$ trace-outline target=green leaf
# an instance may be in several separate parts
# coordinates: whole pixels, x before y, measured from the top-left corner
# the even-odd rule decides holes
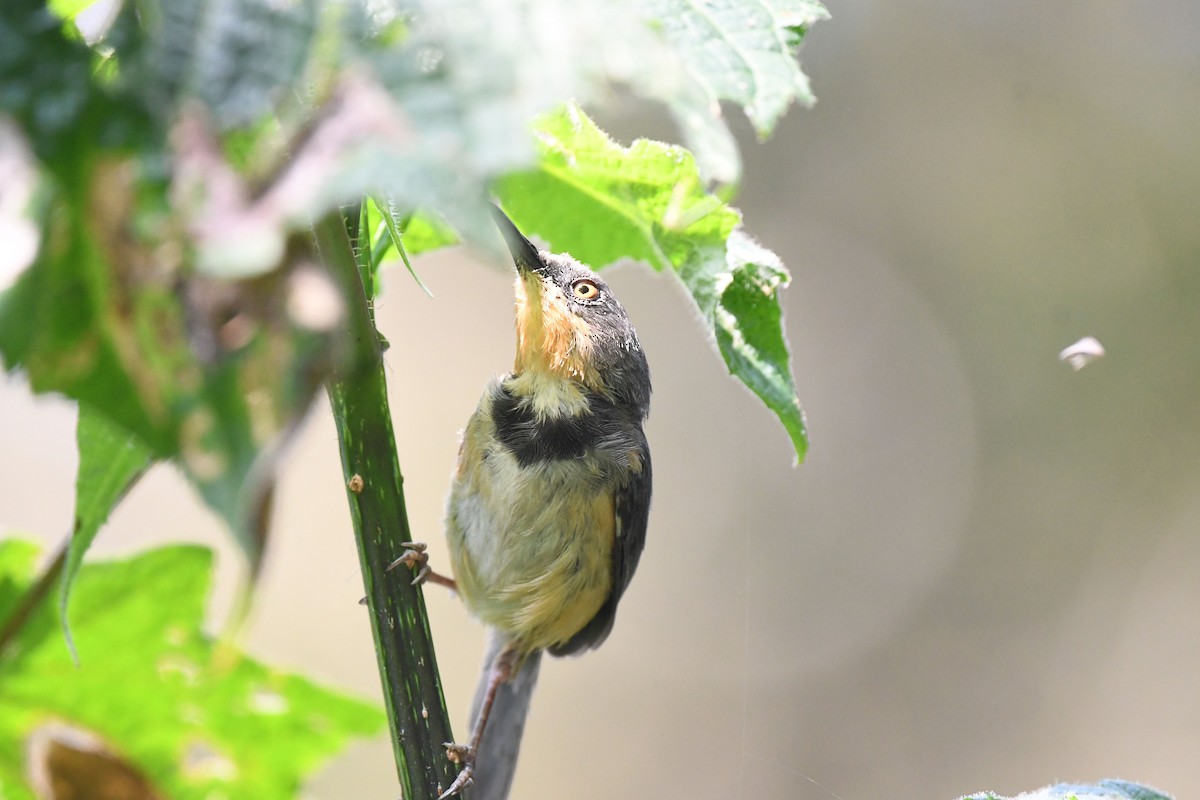
[[[740,220],[739,214],[705,191],[691,155],[682,148],[640,138],[627,148],[617,145],[577,107],[541,119],[535,129],[541,152],[536,169],[508,175],[494,186],[507,212],[526,234],[538,234],[557,250],[566,250],[597,269],[625,258],[644,261],[657,270],[676,268],[689,284],[692,273],[712,265],[714,255],[723,255],[725,242]],[[703,311],[710,312],[716,296],[692,292]]]
[[[90,407],[142,441],[156,458],[176,458],[206,501],[227,521],[254,564],[261,554],[265,505],[268,501],[274,462],[326,376],[340,363],[349,346],[337,335],[342,303],[315,259],[308,236],[293,236],[274,271],[250,281],[223,280],[195,274],[179,256],[185,247],[163,209],[165,187],[145,179],[141,161],[97,157],[98,163],[78,175],[87,194],[60,192],[49,204],[38,259],[0,299],[0,352],[8,369],[24,368],[35,391],[59,391]]]
[[[743,381],[777,415],[787,431],[799,458],[803,458],[807,445],[804,416],[798,401],[789,366],[790,361],[777,290],[789,280],[788,274],[775,254],[757,244],[739,229],[731,234],[727,244],[726,266],[730,269],[728,283],[722,291],[714,313],[716,339],[721,353],[733,374]]]
[[[435,215],[418,211],[403,220],[401,226],[405,248],[409,255],[414,256],[459,243],[459,238],[451,227]]]
[[[79,461],[76,483],[75,513],[74,524],[63,567],[59,591],[59,611],[62,627],[73,656],[75,651],[68,621],[68,606],[72,587],[87,550],[114,507],[137,481],[153,461],[150,451],[133,436],[87,406],[80,406],[76,437]]]
[[[685,285],[701,313],[731,373],[753,390],[783,423],[799,460],[808,450],[805,426],[792,379],[777,290],[788,282],[788,274],[776,255],[755,242],[740,229],[741,214],[704,189],[693,158],[684,149],[640,138],[627,148],[617,145],[576,107],[562,113],[544,118],[536,128],[542,153],[539,168],[507,176],[496,184],[496,192],[510,216],[525,233],[545,239],[554,251],[566,251],[597,269],[624,259],[642,260],[658,270],[670,268]]]
[[[1150,787],[1122,780],[1105,779],[1093,785],[1061,784],[1045,787],[1036,791],[1018,795],[1011,800],[1173,800],[1170,796]],[[991,792],[983,792],[963,797],[959,800],[1007,800]]]
[[[557,228],[560,240],[598,266],[627,257],[676,271],[695,298],[729,367],[780,416],[799,454],[804,450],[803,421],[795,400],[775,295],[787,279],[776,258],[738,233],[740,215],[702,187],[707,177],[736,173],[736,154],[712,98],[734,97],[739,69],[770,76],[742,98],[761,122],[775,117],[800,85],[793,57],[799,31],[824,12],[810,0],[722,0],[709,8],[722,24],[696,27],[695,12],[662,0],[579,0],[566,15],[557,1],[536,0],[520,7],[453,1],[401,17],[369,0],[354,0],[326,13],[316,0],[263,6],[255,0],[125,3],[103,44],[112,68],[97,76],[93,51],[64,35],[62,23],[38,0],[0,3],[0,111],[13,117],[48,170],[40,205],[43,247],[34,264],[0,300],[0,353],[8,369],[24,368],[37,391],[58,391],[91,406],[145,443],[156,459],[175,458],[254,560],[259,556],[273,463],[323,379],[342,364],[347,344],[334,325],[314,328],[292,314],[296,296],[320,295],[323,280],[308,238],[309,220],[369,191],[395,199],[384,226],[405,257],[461,238],[484,246],[496,241],[481,190],[495,175],[523,170],[542,186],[518,221]],[[526,121],[570,96],[598,98],[613,81],[669,104],[702,154],[704,171],[686,151],[647,141],[618,149],[583,116],[544,125],[541,145],[531,147]]]
[[[392,200],[368,198],[362,205],[363,229],[372,233],[368,239],[372,282],[370,293],[372,297],[378,296],[380,289],[377,270],[391,261],[400,260],[420,288],[427,296],[432,297],[432,293],[418,275],[410,257],[459,243],[459,239],[454,230],[437,216],[421,211],[402,216],[396,203]]]
[[[186,99],[195,98],[203,102],[211,119],[221,131],[254,125],[284,107],[298,88],[317,35],[318,7],[316,0],[274,3],[257,0],[194,0],[182,3],[169,0],[151,0],[138,5],[147,21],[148,37],[152,43],[138,72],[145,77],[141,86],[149,105],[168,120]]]
[[[130,128],[136,128],[140,118],[135,108],[92,80],[93,54],[84,43],[65,34],[62,22],[41,0],[5,0],[0,6],[0,115],[11,116],[22,130],[35,154],[63,180],[74,180],[80,154],[99,141],[111,143],[127,140]]]
[[[767,137],[790,104],[796,100],[808,106],[815,101],[806,78],[795,58],[807,27],[830,16],[818,0],[645,0],[646,12],[681,56],[689,72],[703,88],[710,104],[728,100],[742,106],[760,136]]]
[[[0,621],[7,620],[21,601],[23,593],[36,566],[39,553],[39,547],[31,542],[14,539],[0,540]]]
[[[50,0],[48,4],[50,10],[64,19],[73,19],[88,8],[95,4],[98,0]]]
[[[372,200],[367,205],[375,209],[381,219],[387,242],[384,252],[389,248],[398,254],[412,278],[427,296],[432,297],[432,293],[417,274],[409,258],[409,243],[404,231],[405,225],[405,220],[401,218],[399,211],[395,203],[389,200],[379,201]],[[374,294],[378,294],[378,285],[374,289]]]
[[[305,776],[352,738],[379,732],[384,717],[377,708],[321,687],[303,677],[278,671],[224,647],[220,651],[202,629],[212,567],[212,553],[199,547],[171,547],[147,552],[126,560],[83,565],[76,584],[74,632],[84,663],[77,669],[61,645],[53,608],[39,607],[0,660],[0,786],[5,800],[34,800],[27,776],[36,771],[34,743],[50,738],[67,747],[89,737],[145,776],[161,796],[184,800],[213,797],[294,798]],[[9,607],[31,581],[30,544],[17,541],[0,542],[0,608]]]

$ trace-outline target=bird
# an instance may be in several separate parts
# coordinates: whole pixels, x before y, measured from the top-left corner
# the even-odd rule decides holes
[[[491,209],[514,262],[516,353],[512,371],[490,380],[464,430],[446,508],[445,530],[453,578],[432,574],[419,547],[396,560],[418,569],[418,581],[430,578],[455,588],[466,608],[489,628],[489,642],[473,706],[471,735],[466,745],[447,744],[449,758],[459,763],[460,773],[439,800],[472,786],[472,800],[504,800],[511,785],[525,721],[544,651],[557,656],[583,653],[602,644],[613,628],[617,607],[636,569],[645,544],[652,483],[650,452],[643,426],[649,411],[651,388],[649,366],[634,327],[606,281],[570,255],[539,250],[495,204]]]

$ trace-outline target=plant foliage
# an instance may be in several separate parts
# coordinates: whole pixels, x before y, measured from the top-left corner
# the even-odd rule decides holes
[[[444,1],[403,7],[363,2],[125,2],[92,47],[54,11],[72,16],[81,6],[16,0],[5,5],[0,46],[0,111],[17,124],[42,167],[41,242],[34,265],[0,299],[0,351],[8,368],[23,368],[37,391],[65,392],[132,435],[158,459],[174,458],[254,559],[258,557],[274,459],[326,376],[348,365],[336,327],[344,312],[326,290],[306,229],[315,216],[368,192],[381,199],[387,244],[404,256],[462,238],[496,249],[484,202],[491,191],[531,229],[597,266],[634,258],[683,278],[729,368],[779,415],[800,458],[807,444],[787,357],[776,291],[788,278],[778,258],[746,237],[738,213],[706,188],[708,179],[737,180],[737,167],[718,102],[737,102],[765,135],[792,100],[812,101],[793,55],[808,26],[825,15],[812,0],[691,2],[583,0],[571,4]],[[616,82],[667,104],[699,159],[676,146],[643,141],[625,149],[609,141],[578,107],[555,111],[569,101],[594,101]],[[532,138],[527,123],[540,114],[542,122]]]
[[[34,263],[0,299],[0,352],[8,369],[23,368],[36,390],[66,393],[135,438],[157,459],[175,459],[211,506],[226,519],[252,560],[260,556],[274,460],[326,377],[348,367],[348,349],[338,327],[344,315],[310,243],[309,224],[322,213],[368,194],[376,197],[377,262],[390,252],[404,257],[462,239],[497,250],[485,203],[492,193],[530,230],[598,267],[632,258],[672,272],[686,284],[725,362],[780,417],[800,458],[807,442],[789,366],[776,292],[789,278],[778,258],[746,236],[738,212],[708,189],[712,180],[736,182],[739,163],[718,103],[738,104],[765,136],[791,102],[813,100],[794,57],[804,34],[826,12],[815,0],[525,0],[432,0],[422,3],[214,0],[180,3],[134,0],[119,3],[111,26],[79,34],[73,21],[86,4],[12,0],[0,12],[0,110],[24,135],[42,171],[36,209],[42,243]],[[599,102],[617,83],[666,106],[693,150],[643,140],[626,149],[610,141],[573,102]]]
[[[96,791],[104,781],[133,781],[137,775],[148,793],[118,796],[189,798],[225,797],[294,798],[303,778],[352,737],[371,735],[381,728],[384,716],[377,708],[320,687],[305,678],[281,672],[216,643],[201,630],[212,572],[212,553],[199,547],[177,546],[150,551],[126,560],[83,565],[75,585],[72,627],[81,662],[77,667],[62,641],[54,608],[44,605],[34,612],[0,657],[0,795],[7,800],[33,800],[39,779]],[[7,617],[33,581],[37,547],[18,539],[0,543],[0,615]]]
[[[62,562],[58,615],[85,668],[64,673],[69,650],[48,643],[44,608],[22,627],[1,668],[6,780],[20,781],[20,741],[89,753],[134,783],[185,797],[208,779],[239,782],[230,796],[272,797],[307,768],[310,754],[369,725],[329,699],[307,704],[325,715],[313,731],[286,739],[299,758],[288,770],[271,766],[273,729],[246,707],[246,694],[265,684],[289,707],[309,688],[242,659],[218,680],[205,669],[211,645],[197,630],[208,556],[188,549],[151,553],[123,564],[86,566],[83,556],[116,503],[153,463],[171,460],[233,532],[256,576],[266,543],[276,466],[294,431],[323,385],[334,400],[348,481],[370,466],[365,492],[350,496],[402,783],[412,797],[433,791],[448,771],[439,743],[449,735],[421,600],[383,569],[394,542],[362,527],[365,519],[393,535],[403,529],[403,501],[370,307],[382,265],[395,255],[416,276],[411,256],[460,241],[499,254],[487,204],[494,197],[532,234],[598,267],[636,259],[683,282],[724,362],[782,421],[798,459],[808,445],[790,367],[778,297],[789,276],[779,258],[750,238],[729,201],[741,164],[720,104],[740,107],[764,137],[791,103],[813,101],[795,56],[809,26],[827,15],[816,0],[192,0],[114,0],[104,21],[87,0],[8,0],[0,5],[0,149],[0,167],[20,161],[31,183],[0,198],[31,197],[28,209],[0,201],[0,222],[36,225],[39,247],[17,276],[0,252],[0,356],[7,371],[22,371],[35,391],[64,394],[80,403],[75,525]],[[583,111],[612,97],[617,87],[661,104],[677,123],[681,142],[616,144]],[[104,687],[123,681],[153,686],[141,722],[96,710],[125,696]],[[188,753],[214,754],[221,775],[190,779]],[[47,693],[54,675],[65,675],[61,696],[80,706],[74,714]],[[177,582],[169,607],[152,599],[171,574]],[[261,745],[242,754],[241,724]],[[29,580],[21,566],[11,568],[13,588]],[[45,727],[59,713],[74,733]],[[29,554],[10,544],[14,564]]]
[[[382,715],[368,707],[219,647],[200,630],[212,556],[196,547],[164,548],[120,562],[84,565],[84,553],[122,495],[154,461],[173,460],[231,529],[256,568],[264,546],[276,460],[322,384],[331,387],[356,523],[371,519],[379,535],[359,538],[392,728],[426,729],[432,743],[446,730],[440,692],[431,650],[403,675],[395,658],[406,643],[381,637],[385,629],[429,636],[420,601],[389,584],[383,556],[404,524],[400,481],[368,306],[381,264],[396,255],[416,277],[410,256],[462,241],[497,252],[486,203],[495,196],[524,230],[596,267],[636,260],[682,281],[726,366],[779,417],[800,460],[808,442],[790,365],[778,295],[790,276],[778,257],[751,237],[729,201],[741,164],[720,104],[741,108],[761,138],[770,134],[789,105],[814,101],[796,53],[810,26],[828,16],[817,0],[293,0],[116,0],[111,21],[79,26],[90,0],[4,0],[0,13],[0,148],[19,137],[35,165],[37,185],[6,195],[36,198],[17,214],[38,226],[40,245],[30,265],[0,296],[0,358],[40,392],[58,392],[80,403],[75,525],[62,561],[58,611],[28,602],[37,550],[23,541],[0,542],[0,620],[25,620],[0,649],[0,797],[31,798],[49,781],[120,784],[128,797],[292,797],[305,773],[348,738],[378,730]],[[682,142],[616,144],[582,110],[612,97],[615,86],[662,104],[677,123]],[[1138,784],[1104,780],[1093,786],[1059,785],[1020,797],[1047,799],[1168,800]],[[429,742],[421,776],[401,775],[413,797],[435,789],[448,769]],[[68,621],[82,667],[55,634]],[[0,254],[0,286],[9,284],[6,254]],[[22,157],[1,151],[0,166]],[[348,231],[338,210],[350,204]]]

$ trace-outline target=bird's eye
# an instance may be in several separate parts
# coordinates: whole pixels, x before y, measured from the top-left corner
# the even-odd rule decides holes
[[[588,301],[599,299],[600,291],[594,282],[585,279],[577,281],[573,284],[573,294],[576,299]]]

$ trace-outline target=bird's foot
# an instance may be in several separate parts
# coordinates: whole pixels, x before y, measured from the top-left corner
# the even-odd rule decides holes
[[[386,571],[391,571],[399,566],[403,565],[416,572],[411,582],[412,585],[421,585],[428,581],[445,586],[453,590],[457,589],[454,579],[434,572],[428,564],[429,557],[426,551],[427,545],[423,542],[414,541],[412,542],[402,542],[401,546],[407,548],[401,556],[387,566]]]
[[[448,759],[462,766],[455,780],[448,789],[439,796],[437,800],[444,800],[460,793],[474,782],[474,770],[476,754],[475,748],[469,746],[450,743],[444,743]]]
[[[402,555],[387,566],[385,571],[389,572],[402,565],[416,571],[416,575],[412,581],[413,585],[424,583],[432,569],[428,565],[429,556],[426,551],[427,545],[423,542],[414,541],[410,542],[402,542],[401,546],[406,548]]]

